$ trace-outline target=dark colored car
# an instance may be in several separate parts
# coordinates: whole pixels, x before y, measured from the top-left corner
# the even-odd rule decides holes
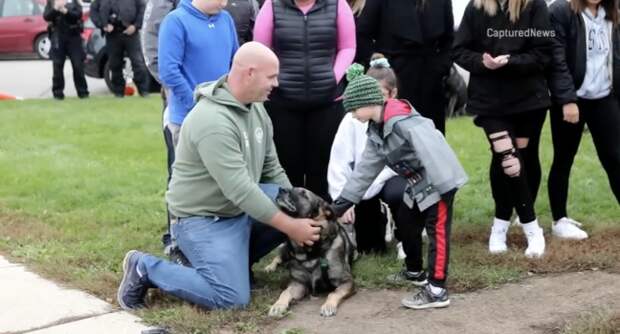
[[[108,56],[105,37],[102,33],[100,29],[96,28],[90,19],[85,22],[85,29],[92,29],[92,32],[86,42],[85,49],[86,53],[85,66],[85,74],[90,77],[97,78],[103,78],[108,88],[111,92],[111,72],[109,66]],[[131,63],[127,57],[125,57],[124,62],[123,77],[124,75],[126,81],[133,77],[133,72],[131,68]],[[159,92],[161,88],[160,84],[151,76],[150,79],[150,92]]]

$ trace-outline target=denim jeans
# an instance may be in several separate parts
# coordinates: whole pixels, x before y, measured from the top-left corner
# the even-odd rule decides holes
[[[181,218],[178,223],[171,225],[178,245],[193,267],[185,267],[148,254],[142,257],[139,264],[141,271],[146,272],[149,281],[163,291],[203,307],[211,309],[244,307],[250,302],[250,280],[249,276],[250,264],[255,262],[275,248],[286,239],[285,235],[268,225],[260,223],[247,215],[243,214],[238,216],[228,218],[212,217],[193,217]],[[280,187],[272,184],[260,184],[261,190],[273,200],[276,196]]]

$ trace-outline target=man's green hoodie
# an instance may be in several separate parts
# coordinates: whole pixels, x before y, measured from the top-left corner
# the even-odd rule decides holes
[[[216,82],[200,84],[194,92],[197,103],[183,123],[177,148],[171,181],[166,196],[169,209],[176,217],[200,216],[231,217],[245,213],[261,222],[267,223],[278,211],[277,207],[259,188],[259,183],[273,183],[289,189],[291,185],[279,162],[273,140],[273,127],[270,119],[264,108],[262,103],[242,104],[235,99],[230,92],[224,76]]]

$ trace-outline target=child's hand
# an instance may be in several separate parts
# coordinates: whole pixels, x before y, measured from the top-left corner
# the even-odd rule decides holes
[[[352,207],[348,209],[339,220],[339,222],[347,224],[351,224],[355,223],[355,207]]]

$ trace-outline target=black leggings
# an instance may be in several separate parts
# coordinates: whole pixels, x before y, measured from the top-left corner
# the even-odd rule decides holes
[[[381,210],[381,205],[380,196],[378,195],[370,199],[360,201],[355,207],[355,223],[354,225],[356,234],[357,248],[360,253],[376,252],[381,253],[386,250],[385,237],[385,230],[387,221]]]
[[[445,60],[437,54],[431,55],[403,55],[395,56],[390,59],[392,63],[395,73],[398,79],[398,97],[408,100],[421,115],[432,120],[436,128],[441,132],[445,134],[445,110],[448,102],[445,95],[444,82],[444,78],[449,72],[450,66],[445,66]]]
[[[495,217],[504,220],[510,220],[514,207],[522,223],[528,223],[536,219],[534,204],[541,178],[540,163],[538,151],[541,130],[546,116],[546,110],[535,110],[518,114],[498,117],[486,116],[478,116],[475,120],[476,125],[482,127],[487,135],[493,154],[490,169],[490,178],[491,188],[495,204]],[[508,153],[500,153],[493,149],[494,140],[490,139],[491,135],[506,131],[515,151]],[[520,166],[516,175],[509,175],[503,165],[507,156],[517,158]],[[517,149],[516,138],[529,138],[528,145],[522,149]]]
[[[567,216],[567,201],[570,171],[580,144],[585,124],[587,124],[591,134],[600,161],[607,174],[611,189],[620,204],[620,107],[615,97],[610,96],[595,100],[589,100],[581,99],[577,102],[580,113],[580,120],[576,125],[563,121],[563,115],[561,107],[554,107],[551,113],[551,126],[554,151],[554,157],[548,180],[548,192],[553,219],[558,220]]]
[[[272,121],[274,130],[274,141],[277,151],[279,160],[293,186],[304,187],[327,200],[331,201],[328,194],[327,171],[332,143],[339,125],[344,115],[344,110],[341,102],[333,102],[323,107],[307,107],[278,99],[274,99],[264,104]]]

